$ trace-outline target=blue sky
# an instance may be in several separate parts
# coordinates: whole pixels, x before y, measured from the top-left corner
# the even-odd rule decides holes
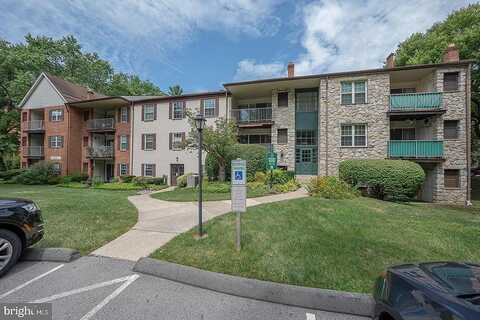
[[[423,32],[435,22],[443,19],[452,11],[475,1],[457,0],[420,1],[406,0],[400,1],[346,0],[339,1],[223,0],[212,1],[202,0],[78,0],[74,1],[0,0],[0,37],[12,42],[22,42],[25,34],[45,35],[57,38],[70,34],[77,38],[85,51],[95,51],[104,59],[109,60],[117,71],[136,73],[144,79],[149,79],[165,90],[171,85],[180,84],[186,92],[193,92],[222,89],[221,84],[227,82],[282,76],[286,76],[286,66],[289,61],[294,62],[296,75],[380,67],[385,57],[413,32]]]

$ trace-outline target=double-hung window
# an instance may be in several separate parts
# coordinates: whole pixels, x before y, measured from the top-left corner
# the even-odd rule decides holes
[[[449,73],[444,73],[443,86],[443,90],[446,91],[455,91],[459,89],[458,81],[459,79],[459,73],[457,72],[447,72]]]
[[[445,120],[444,123],[444,139],[458,139],[459,135],[459,121],[457,120]]]
[[[121,135],[120,138],[120,151],[127,151],[128,149],[128,136],[126,135]]]
[[[183,149],[183,147],[184,133],[178,132],[176,132],[172,134],[172,150],[179,150]]]
[[[173,102],[173,119],[183,119],[184,117],[184,106],[185,102],[183,101],[177,101]]]
[[[63,119],[63,110],[59,109],[55,110],[51,110],[50,113],[50,121],[62,121]]]
[[[356,81],[345,81],[341,82],[341,104],[363,104],[367,102],[367,85],[365,80],[360,80]]]
[[[49,147],[51,148],[55,148],[55,149],[59,148],[63,148],[63,136],[49,136],[48,141],[49,139]]]
[[[143,109],[142,120],[145,121],[154,121],[156,116],[156,112],[155,111],[156,105],[154,104],[145,104],[147,105],[143,105]]]
[[[366,133],[367,131],[366,124],[345,124],[341,126],[341,146],[350,147],[363,147],[367,146],[367,137]]]
[[[123,176],[127,175],[128,173],[128,164],[124,163],[121,163],[120,166],[120,175]]]
[[[122,124],[123,123],[128,123],[129,119],[128,118],[128,107],[121,107],[120,112],[120,116]]]
[[[206,100],[202,100],[204,113],[204,116],[207,118],[216,116],[216,99],[204,99]]]
[[[155,150],[156,148],[156,135],[154,134],[143,134],[142,137],[143,150],[149,151],[150,150]]]
[[[149,177],[154,177],[155,175],[155,164],[143,164],[143,175]]]
[[[58,175],[61,174],[61,164],[57,162],[53,162],[55,163],[52,163],[52,171],[55,172],[53,173]]]

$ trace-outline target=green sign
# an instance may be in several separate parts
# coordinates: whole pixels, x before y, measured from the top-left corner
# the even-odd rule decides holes
[[[277,168],[277,154],[274,152],[269,152],[267,155],[267,168],[268,170],[272,170]]]

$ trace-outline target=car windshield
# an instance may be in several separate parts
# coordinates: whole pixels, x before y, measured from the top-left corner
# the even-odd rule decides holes
[[[442,263],[442,264],[429,265],[429,269],[432,275],[447,285],[459,295],[466,295],[480,293],[480,268],[470,265],[451,263]]]

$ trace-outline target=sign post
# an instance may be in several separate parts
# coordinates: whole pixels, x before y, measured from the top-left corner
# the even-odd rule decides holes
[[[236,212],[236,248],[238,252],[241,248],[241,213],[246,211],[246,195],[247,191],[246,180],[246,160],[237,159],[231,161],[231,206],[232,212]]]
[[[273,170],[277,168],[277,154],[272,150],[270,150],[267,154],[266,158],[267,170],[271,171],[270,172],[270,177],[269,182],[270,180],[269,186],[271,190],[272,186],[272,174]]]

